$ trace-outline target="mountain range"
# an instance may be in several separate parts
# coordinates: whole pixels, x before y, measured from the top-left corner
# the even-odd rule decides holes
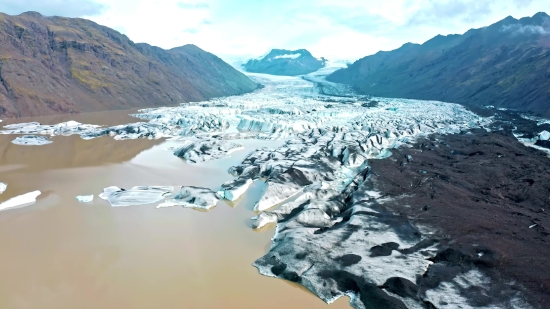
[[[538,13],[531,17],[516,19],[510,16],[490,26],[478,29],[472,29],[461,35],[439,35],[422,44],[408,43],[393,51],[381,51],[373,55],[362,58],[346,68],[337,71],[326,78],[331,81],[353,85],[360,92],[375,96],[445,101],[479,106],[492,105],[498,107],[532,112],[545,116],[550,116],[550,17],[545,13]]]
[[[248,72],[257,73],[262,73],[274,75],[290,76],[294,76],[306,74],[316,71],[325,66],[327,60],[323,58],[318,59],[312,56],[310,52],[304,49],[293,50],[277,49],[272,49],[269,53],[264,56],[257,59],[251,59],[241,66]]]
[[[255,89],[259,86],[243,74],[214,55],[191,44],[167,50],[142,43],[135,43],[123,34],[85,19],[57,17],[47,17],[35,12],[28,12],[17,16],[12,16],[0,13],[0,118],[15,117],[144,107],[175,104],[192,101],[200,101],[215,97],[241,94]]]

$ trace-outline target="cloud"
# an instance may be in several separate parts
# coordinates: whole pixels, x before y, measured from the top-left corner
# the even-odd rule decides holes
[[[186,33],[195,34],[199,32],[199,30],[195,28],[190,28],[182,30],[183,33]]]
[[[27,11],[36,11],[46,16],[51,16],[55,15],[67,17],[74,17],[93,16],[100,15],[107,7],[92,0],[2,0],[0,3],[0,11],[12,15],[17,15]]]
[[[528,7],[534,1],[532,0],[513,0],[513,1],[516,6],[516,7],[521,8]]]
[[[284,48],[289,49],[306,48],[316,56],[332,59],[357,59],[379,51],[395,49],[408,42],[422,43],[439,34],[445,35],[465,32],[471,28],[478,28],[490,25],[510,15],[519,18],[550,9],[546,1],[518,0],[397,0],[388,1],[372,0],[279,0],[275,1],[267,0],[95,0],[107,8],[104,12],[91,18],[95,22],[112,28],[123,27],[127,36],[135,42],[144,42],[164,48],[171,48],[187,44],[194,44],[210,52],[220,55],[261,55],[273,48]],[[14,3],[21,0],[7,0]]]
[[[512,24],[508,25],[503,25],[501,31],[504,32],[509,32],[515,35],[528,34],[550,35],[550,30],[549,28],[545,28],[542,26],[527,25],[515,24]]]
[[[210,6],[206,3],[202,2],[198,3],[190,3],[180,2],[177,4],[179,8],[184,9],[209,9]]]
[[[420,2],[421,5],[411,17],[408,22],[409,25],[413,25],[418,24],[422,25],[431,24],[443,24],[451,22],[454,23],[475,22],[481,20],[483,20],[493,12],[492,7],[494,0],[476,1],[478,0],[448,0],[442,1],[430,0],[428,1]]]

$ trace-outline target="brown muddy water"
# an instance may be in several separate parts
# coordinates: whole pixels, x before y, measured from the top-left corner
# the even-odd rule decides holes
[[[233,153],[231,158],[191,166],[163,149],[175,142],[140,140],[118,141],[105,137],[85,141],[76,136],[53,138],[54,143],[42,146],[21,146],[10,143],[16,135],[0,135],[0,182],[8,183],[8,188],[0,197],[0,201],[34,190],[42,190],[37,202],[30,206],[0,212],[0,308],[66,309],[83,308],[164,308],[326,308],[349,308],[348,299],[342,298],[329,306],[304,288],[281,280],[262,276],[250,264],[268,251],[274,228],[256,232],[251,229],[250,218],[254,215],[252,207],[259,194],[254,185],[242,199],[232,204],[221,202],[210,213],[176,207],[156,209],[154,205],[114,207],[97,197],[104,187],[114,185],[125,188],[137,185],[203,186],[215,189],[222,183],[233,178],[226,171],[229,166],[237,164],[251,151],[260,146],[277,146],[276,142],[244,141],[245,150]],[[109,125],[135,122],[139,120],[128,116],[128,111],[108,112],[33,118],[4,121],[0,125],[32,121],[50,124],[71,120],[87,123]],[[78,203],[75,196],[94,194],[94,202]]]

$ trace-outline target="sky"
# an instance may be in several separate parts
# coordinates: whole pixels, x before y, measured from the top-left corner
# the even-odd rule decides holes
[[[28,11],[36,11],[48,16],[83,17],[117,30],[136,42],[142,42],[168,49],[187,44],[194,44],[225,59],[232,60],[262,55],[274,48],[295,49],[306,48],[315,56],[338,60],[354,60],[384,50],[396,49],[406,42],[422,43],[438,34],[464,33],[471,28],[478,28],[492,24],[510,15],[516,18],[531,16],[540,11],[550,13],[550,1],[546,0],[240,0],[0,0],[0,11],[12,15]]]

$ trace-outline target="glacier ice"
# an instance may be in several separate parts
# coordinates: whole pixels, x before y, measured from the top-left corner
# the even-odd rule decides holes
[[[53,142],[48,139],[48,138],[43,136],[29,135],[24,135],[14,139],[12,142],[13,144],[20,145],[37,146],[50,144]]]
[[[84,203],[88,203],[93,201],[93,195],[80,195],[75,198],[80,202]]]
[[[99,196],[101,199],[108,200],[109,196],[113,193],[119,191],[123,190],[122,189],[116,186],[109,186],[111,187],[104,188],[102,193],[99,194]]]
[[[0,211],[6,210],[12,208],[23,206],[26,206],[36,202],[36,198],[41,194],[41,192],[37,190],[28,193],[11,198],[1,203],[0,204]]]
[[[544,141],[550,140],[550,132],[547,131],[543,131],[539,133],[538,138],[540,140],[546,140]]]
[[[175,156],[185,159],[187,162],[192,163],[204,162],[212,160],[219,159],[229,156],[232,152],[244,149],[240,144],[224,140],[208,139],[202,139],[198,140],[186,140],[184,145],[177,147],[174,152]]]
[[[249,187],[253,183],[252,179],[241,178],[236,181],[232,181],[222,184],[221,189],[216,193],[220,198],[225,199],[230,201],[234,201],[244,194]]]
[[[210,189],[190,186],[182,186],[179,193],[177,193],[173,198],[165,200],[165,202],[158,205],[157,208],[169,207],[176,206],[180,206],[188,208],[192,208],[204,210],[208,210],[212,208],[216,205],[219,200],[215,192]]]
[[[136,186],[127,190],[113,186],[104,189],[103,193],[100,194],[100,198],[107,200],[113,207],[126,206],[132,206],[148,204],[159,202],[172,193],[174,187],[168,186]]]

